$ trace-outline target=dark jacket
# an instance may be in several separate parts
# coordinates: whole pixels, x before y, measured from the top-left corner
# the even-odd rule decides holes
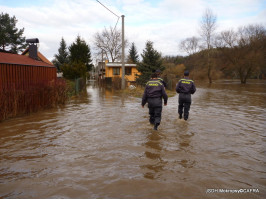
[[[187,78],[183,78],[182,80],[181,78],[176,86],[176,91],[177,93],[190,94],[194,94],[196,90],[196,88],[193,80],[191,80]]]
[[[151,80],[147,82],[144,93],[142,99],[142,106],[144,106],[148,101],[148,106],[151,107],[158,107],[162,106],[162,97],[164,100],[164,104],[167,104],[168,97],[165,91],[164,86],[158,79],[151,79]]]
[[[165,89],[167,85],[166,83],[162,78],[158,78],[158,80],[164,85]]]

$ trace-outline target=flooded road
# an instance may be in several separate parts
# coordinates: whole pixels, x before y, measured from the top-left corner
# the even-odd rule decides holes
[[[177,111],[178,103],[178,96],[169,98],[168,105],[163,108],[162,121],[158,131],[154,131],[148,120],[148,109],[141,107],[139,98],[127,97],[93,85],[88,85],[86,93],[72,100],[67,106],[37,113],[27,116],[8,120],[0,124],[0,198],[7,198],[266,198],[266,123],[266,82],[253,82],[246,85],[241,85],[237,82],[216,82],[211,85],[196,83],[197,91],[193,96],[189,121],[179,120]]]

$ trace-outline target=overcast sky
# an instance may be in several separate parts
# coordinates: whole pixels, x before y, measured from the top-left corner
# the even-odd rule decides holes
[[[217,23],[218,27],[217,32],[250,24],[260,24],[266,26],[266,0],[98,0],[118,16],[125,15],[125,33],[126,37],[130,43],[135,42],[139,55],[143,51],[147,40],[151,40],[154,44],[155,49],[165,55],[185,55],[181,52],[178,47],[180,41],[186,38],[194,36],[199,36],[199,24],[202,16],[206,8],[210,8],[217,17]],[[75,41],[78,34],[90,45],[93,50],[93,35],[97,32],[102,31],[104,27],[115,26],[118,18],[95,0],[0,0],[0,11],[16,17],[18,21],[17,26],[20,28],[25,27],[24,36],[27,38],[39,38],[40,44],[39,51],[43,53],[48,59],[53,60],[54,54],[58,53],[59,44],[63,36],[68,46]],[[121,28],[121,16],[116,27]],[[126,53],[129,53],[127,48]]]

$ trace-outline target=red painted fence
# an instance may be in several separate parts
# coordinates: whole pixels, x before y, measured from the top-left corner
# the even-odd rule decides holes
[[[31,87],[35,85],[46,85],[53,81],[55,81],[56,77],[56,69],[57,68],[53,67],[29,66],[13,64],[0,64],[0,89],[9,89],[26,90]]]
[[[56,73],[56,68],[52,65],[45,63],[41,61],[34,60],[26,56],[3,53],[0,53],[0,121],[12,117],[27,113],[35,112],[41,109],[52,107],[58,104],[64,104],[67,98],[67,88],[66,84],[64,80],[57,80]]]

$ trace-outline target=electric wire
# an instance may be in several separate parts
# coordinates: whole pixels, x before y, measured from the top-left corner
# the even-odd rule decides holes
[[[119,16],[117,15],[107,7],[99,1],[97,0],[95,0],[99,3],[105,8],[117,17],[119,18]]]
[[[98,0],[95,0],[99,3],[110,12],[118,18],[115,26],[113,30],[112,29],[112,33],[116,28],[117,25],[120,18],[118,15],[117,15],[107,7]]]

